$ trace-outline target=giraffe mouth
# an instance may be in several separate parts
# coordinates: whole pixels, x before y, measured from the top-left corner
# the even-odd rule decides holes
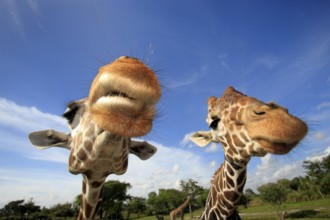
[[[111,90],[110,92],[104,93],[104,95],[99,97],[93,104],[100,105],[101,105],[107,108],[112,108],[115,106],[122,106],[124,105],[128,107],[129,106],[133,107],[138,101],[138,99],[134,98],[126,93],[122,91],[116,90]]]
[[[290,152],[299,142],[278,142],[265,139],[259,139],[255,140],[264,148],[264,150],[268,152],[268,153],[281,155],[282,154],[286,154]]]
[[[131,97],[125,93],[120,91],[110,91],[107,95],[107,97],[120,97],[128,99],[133,101],[137,99]]]

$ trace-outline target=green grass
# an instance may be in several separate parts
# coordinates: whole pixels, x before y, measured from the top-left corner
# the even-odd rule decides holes
[[[286,203],[281,206],[282,210],[286,212],[286,220],[321,220],[330,219],[330,198],[326,199],[311,201],[295,203]],[[240,215],[243,220],[278,220],[277,216],[275,212],[275,207],[270,205],[257,205],[259,206],[250,207],[246,209],[242,207],[239,207],[239,211]],[[198,218],[203,210],[200,209],[193,212],[193,219],[198,219]],[[139,218],[138,220],[156,220],[156,216],[146,216],[148,217]],[[164,215],[164,220],[170,220],[170,217],[168,215]],[[185,219],[190,219],[190,215],[185,213]]]
[[[305,219],[303,220],[312,219],[314,220],[319,219],[330,219],[330,199],[323,199],[321,200],[310,201],[295,203],[285,203],[281,206],[281,210],[286,212],[286,219]],[[246,220],[277,219],[276,217],[275,206],[267,205],[263,205],[256,207],[251,207],[246,209],[242,208],[239,208],[240,216],[241,214],[242,219]]]

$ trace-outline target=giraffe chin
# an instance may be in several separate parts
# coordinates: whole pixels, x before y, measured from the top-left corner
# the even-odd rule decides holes
[[[138,112],[134,112],[137,114],[127,114],[131,111],[127,109],[125,110],[122,106],[117,108],[113,106],[110,110],[108,109],[102,109],[95,107],[91,107],[92,117],[96,124],[102,129],[117,135],[125,137],[138,137],[143,136],[150,132],[152,126],[152,122],[155,116],[155,110],[152,108],[142,110]]]
[[[256,141],[262,146],[262,148],[267,152],[273,154],[281,155],[289,153],[298,143],[299,142],[289,143],[282,143],[272,142],[264,139],[260,139]]]

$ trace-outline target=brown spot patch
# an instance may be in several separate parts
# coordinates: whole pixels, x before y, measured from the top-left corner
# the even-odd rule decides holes
[[[238,147],[244,147],[244,144],[237,135],[233,135],[233,141],[235,146]]]
[[[235,184],[233,180],[226,174],[226,178],[227,186],[230,187],[235,187]]]
[[[235,121],[236,121],[236,116],[239,109],[237,106],[233,108],[232,109],[229,115],[230,120]]]
[[[71,166],[76,159],[74,155],[73,157],[73,151],[71,151],[69,159],[69,166]]]
[[[226,166],[228,174],[229,173],[232,177],[234,174],[234,172],[230,166]]]
[[[230,201],[237,201],[239,199],[240,195],[234,191],[226,191],[225,190],[224,195],[226,198],[227,199]]]
[[[84,200],[84,210],[86,218],[90,218],[91,214],[92,214],[93,208],[92,206],[88,204],[87,200]]]
[[[220,200],[222,201],[224,206],[229,209],[232,209],[233,208],[233,204],[227,200],[226,199],[222,199],[224,200]]]
[[[245,134],[243,133],[241,133],[241,135],[242,139],[246,142],[250,141],[249,140]]]
[[[87,140],[85,140],[84,143],[85,150],[88,152],[91,152],[93,147],[93,143],[91,141]]]
[[[91,179],[93,172],[90,170],[88,170],[83,173],[88,179]]]
[[[86,194],[86,184],[84,180],[82,183],[82,190],[83,194]]]
[[[91,183],[91,186],[94,188],[99,188],[101,185],[102,187],[103,181],[95,181]]]
[[[85,149],[81,149],[77,154],[78,159],[82,161],[85,161],[87,159],[87,155],[84,150]]]
[[[246,171],[245,173],[244,171],[240,173],[237,179],[237,183],[240,184],[244,181],[245,181],[246,177]]]

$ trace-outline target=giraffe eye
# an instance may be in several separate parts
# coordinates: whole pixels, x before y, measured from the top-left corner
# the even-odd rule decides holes
[[[212,121],[210,125],[208,126],[214,130],[217,128],[219,121],[220,123],[220,118],[216,117],[213,118],[212,116]]]

